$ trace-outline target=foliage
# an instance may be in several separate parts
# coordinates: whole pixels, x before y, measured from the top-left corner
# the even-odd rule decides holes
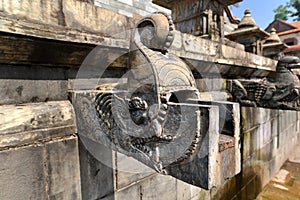
[[[277,19],[288,20],[289,18],[293,18],[294,21],[300,21],[300,0],[291,0],[284,5],[280,5],[275,9],[273,11],[275,14],[274,18]]]
[[[287,5],[291,8],[294,8],[295,10],[296,11],[292,12],[291,17],[295,17],[294,20],[295,21],[299,21],[300,19],[300,0],[290,0],[289,5]]]
[[[274,18],[277,19],[288,20],[288,16],[292,13],[291,12],[286,5],[281,5],[279,6],[275,9],[273,11],[275,14]]]

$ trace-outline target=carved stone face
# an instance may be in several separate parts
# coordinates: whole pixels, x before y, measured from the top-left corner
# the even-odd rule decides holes
[[[271,86],[269,87],[268,87],[263,97],[264,100],[270,100],[273,96],[276,90],[276,87],[275,86]]]
[[[129,102],[129,109],[131,117],[132,120],[138,125],[144,125],[147,123],[148,119],[148,113],[147,115],[148,107],[147,102],[138,97],[133,97]]]

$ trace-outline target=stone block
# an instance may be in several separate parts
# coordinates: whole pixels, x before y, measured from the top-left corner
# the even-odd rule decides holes
[[[79,29],[88,31],[93,32],[101,33],[102,35],[106,35],[112,37],[118,33],[125,33],[118,35],[119,39],[124,39],[129,38],[129,35],[126,35],[126,30],[131,28],[128,18],[122,15],[119,15],[109,10],[104,9],[93,5],[78,1],[62,0],[62,8],[61,12],[63,12],[64,16],[65,26],[74,29]]]
[[[95,5],[99,5],[104,4],[109,5],[110,0],[95,0],[94,3]],[[101,7],[101,6],[100,5],[100,7]]]
[[[133,0],[133,6],[138,9],[146,11],[145,10],[145,6],[146,6],[148,2],[146,1]]]
[[[112,151],[97,143],[81,136],[79,142],[79,149],[80,167],[81,183],[82,199],[92,200],[97,199],[113,200],[114,198],[115,183],[114,168],[113,160],[114,156]]]
[[[191,199],[191,185],[188,184],[179,180],[176,180],[177,193],[177,197],[176,199],[184,200],[188,200]]]
[[[226,101],[228,98],[228,93],[224,92],[217,91],[214,91],[210,92],[201,92],[199,96],[199,99],[202,101]]]
[[[44,174],[44,164],[45,158],[43,152],[43,146],[28,146],[20,148],[13,148],[8,150],[0,151],[0,158],[1,162],[0,169],[0,199],[7,200],[39,199],[41,200],[46,199],[46,183],[45,185],[46,178]]]
[[[130,6],[133,6],[133,0],[116,0],[119,2],[126,4]]]
[[[256,181],[256,177],[252,179],[247,185],[245,189],[246,191],[246,196],[245,200],[252,200],[256,198],[256,189],[258,186]]]
[[[81,199],[80,173],[79,164],[78,146],[77,137],[72,138],[59,141],[50,142],[45,144],[46,156],[45,154],[46,162],[46,166],[48,182],[48,194],[50,199],[61,199],[68,200]]]
[[[140,185],[140,189],[141,199],[146,199],[144,200],[151,199],[167,199],[169,200],[176,199],[177,195],[176,179],[170,176],[166,176],[158,174],[157,174],[146,179],[142,182],[138,185]]]
[[[255,176],[254,169],[255,158],[253,157],[249,158],[247,160],[243,160],[242,170],[243,174],[243,184],[244,186],[246,182],[247,183]]]
[[[253,109],[252,109],[249,107],[241,107],[241,116],[242,128],[243,132],[245,132],[249,131],[255,127],[256,125],[254,124]]]
[[[209,153],[210,157],[208,158],[215,158],[215,162],[214,159],[209,160],[211,166],[214,166],[210,168],[219,172],[211,173],[218,175],[213,177],[216,182],[220,181],[218,185],[222,183],[227,179],[239,173],[241,169],[240,161],[241,157],[240,149],[241,147],[240,142],[240,112],[239,105],[235,103],[226,102],[218,101],[209,102],[205,101],[198,101],[198,104],[205,105],[215,106],[218,108],[219,118],[218,125],[219,123],[218,153],[214,152],[213,145],[209,145],[212,151]],[[201,130],[207,130],[207,121],[211,125],[210,128],[213,128],[213,123],[207,119],[202,121]],[[207,112],[203,107],[201,111],[203,112],[203,116],[210,116]],[[211,135],[213,135],[213,130],[208,131],[211,134],[210,137],[215,137]],[[225,141],[224,138],[228,138]],[[228,144],[232,144],[232,146]],[[228,143],[226,142],[231,141]],[[205,144],[202,145],[205,146]]]
[[[192,185],[190,186],[191,194],[191,198],[194,199],[192,198],[197,198],[198,197],[200,192],[204,190],[200,188]]]
[[[154,7],[146,5],[145,8],[146,11],[150,13],[153,13],[159,11]]]
[[[243,132],[243,154],[242,156],[243,160],[246,160],[251,154],[252,153],[250,148],[251,148],[252,141],[251,140],[251,133],[249,132]]]
[[[39,1],[41,0],[30,0],[32,1],[24,0],[3,0],[0,4],[1,10],[4,15],[4,16],[9,17],[17,18],[38,23],[42,21],[48,23],[46,24],[54,25],[58,25],[64,22],[60,21],[63,19],[63,14],[60,9],[61,2],[62,0],[45,1],[45,0]]]
[[[257,152],[259,156],[259,160],[265,162],[269,162],[272,158],[272,147],[271,143],[267,143],[267,144],[262,147],[262,148],[257,151]]]
[[[271,121],[271,136],[273,139],[278,135],[279,129],[278,131],[279,127],[278,118],[277,117],[272,120]]]
[[[123,189],[119,191],[116,191],[113,197],[111,198],[103,198],[106,200],[118,200],[133,199],[131,200],[140,199],[145,199],[143,194],[141,190],[142,190],[141,186],[138,184],[136,184],[129,187]],[[155,191],[151,190],[153,188],[149,189],[154,192]]]
[[[20,146],[26,144],[30,144],[41,141],[46,141],[55,138],[67,136],[72,135],[76,132],[75,121],[75,116],[72,105],[67,101],[52,101],[54,102],[37,103],[17,105],[6,105],[0,106],[1,112],[2,114],[0,120],[0,149],[9,147]]]
[[[68,86],[67,80],[61,80],[59,81],[53,80],[5,80],[1,79],[0,82],[0,104],[17,104],[33,102],[39,102],[63,100],[67,100],[67,84]]]
[[[269,121],[271,116],[270,113],[270,109],[260,108],[252,108],[254,112],[253,111],[254,117],[253,115],[254,119],[254,125],[260,125],[264,124]]]
[[[260,176],[261,186],[264,187],[268,182],[269,184],[269,182],[272,177],[270,173],[270,161],[262,165],[262,175]]]
[[[271,139],[271,121],[269,121],[263,124],[262,125],[263,134],[261,135],[262,139],[264,145],[268,143],[270,143]]]
[[[171,46],[171,50],[180,51],[182,50],[183,46],[182,36],[180,32],[178,31],[174,31],[174,38],[173,42]]]
[[[116,184],[116,188],[119,190],[132,184],[132,183],[136,183],[143,179],[157,173],[152,169],[150,168],[138,161],[132,158],[120,153],[116,153],[116,158],[115,160],[117,168],[115,170]]]
[[[200,125],[201,123],[200,133],[201,137],[200,141],[201,145],[200,148],[192,161],[185,163],[181,164],[180,167],[174,166],[170,166],[169,170],[172,175],[181,180],[189,182],[194,183],[203,188],[210,188],[216,185],[218,185],[224,180],[215,173],[221,169],[219,169],[220,165],[217,160],[219,154],[218,150],[219,132],[219,118],[215,117],[219,115],[219,110],[217,106],[199,105],[195,104],[194,107],[200,109],[202,115]],[[193,172],[193,176],[188,176],[191,172]]]
[[[118,12],[119,14],[129,17],[133,17],[133,14],[132,13],[125,10],[120,10],[119,8]]]

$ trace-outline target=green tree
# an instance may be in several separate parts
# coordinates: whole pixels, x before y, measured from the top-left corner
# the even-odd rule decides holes
[[[290,0],[290,2],[288,4],[289,8],[293,8],[295,10],[291,13],[291,17],[294,17],[294,21],[299,21],[300,19],[300,0]]]
[[[293,18],[294,21],[300,21],[300,0],[290,0],[289,2],[284,5],[280,5],[275,9],[273,11],[275,14],[274,18],[277,19],[288,20],[289,18]]]
[[[273,11],[275,14],[274,18],[277,19],[288,20],[289,16],[291,13],[291,12],[288,7],[287,5],[281,5],[279,6],[275,9]]]

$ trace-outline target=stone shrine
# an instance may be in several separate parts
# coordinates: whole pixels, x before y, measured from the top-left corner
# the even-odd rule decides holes
[[[203,1],[195,0],[180,1],[176,0],[166,0],[158,1],[154,0],[153,2],[164,7],[168,8],[172,10],[172,16],[176,29],[184,33],[188,33],[196,36],[200,36],[204,38],[213,40],[218,42],[224,35],[224,11],[231,16],[228,6],[239,2],[242,0],[227,0],[223,1],[217,0],[201,0]]]
[[[276,33],[276,29],[272,28],[270,34],[270,35],[263,43],[263,55],[270,58],[274,59],[278,59],[283,56],[281,55],[283,52],[288,46],[280,40],[280,39]]]
[[[265,38],[269,36],[269,34],[263,30],[259,28],[254,20],[251,15],[251,11],[249,10],[245,10],[244,16],[238,25],[238,28],[233,31],[225,36],[228,39],[244,45],[245,47],[245,51],[259,55],[263,55],[263,46],[262,42]]]

